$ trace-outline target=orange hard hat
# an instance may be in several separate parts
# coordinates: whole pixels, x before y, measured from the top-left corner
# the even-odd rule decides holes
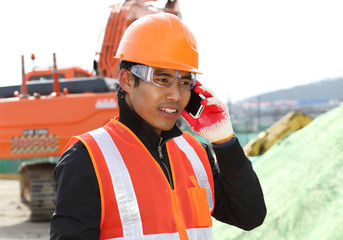
[[[124,34],[119,45],[115,58],[127,61],[134,62],[151,66],[200,73],[198,69],[198,54],[196,41],[194,36],[185,24],[175,15],[168,13],[157,13],[155,14],[150,14],[142,17],[133,22],[127,29]]]

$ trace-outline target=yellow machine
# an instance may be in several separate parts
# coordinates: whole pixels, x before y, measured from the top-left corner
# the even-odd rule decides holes
[[[312,118],[305,114],[295,111],[291,111],[269,128],[265,131],[261,132],[257,137],[249,141],[244,147],[244,151],[247,156],[257,156],[261,155],[267,151],[273,144],[287,136],[291,133],[302,128],[311,122]]]

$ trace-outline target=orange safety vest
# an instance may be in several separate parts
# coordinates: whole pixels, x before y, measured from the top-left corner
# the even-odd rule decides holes
[[[214,206],[214,188],[212,170],[206,152],[199,142],[187,132],[167,142],[166,146],[174,182],[174,189],[171,188],[168,181],[159,165],[147,149],[132,131],[120,122],[113,120],[105,126],[73,138],[69,143],[67,148],[79,140],[83,142],[89,152],[98,181],[101,198],[101,210],[100,239],[165,240],[187,239],[205,240],[212,239],[212,223],[211,216]]]

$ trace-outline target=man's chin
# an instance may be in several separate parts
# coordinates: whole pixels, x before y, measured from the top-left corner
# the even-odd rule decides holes
[[[155,131],[158,133],[164,131],[168,131],[172,129],[176,123],[176,121],[172,122],[174,123],[170,123],[161,125],[161,124],[154,126]]]

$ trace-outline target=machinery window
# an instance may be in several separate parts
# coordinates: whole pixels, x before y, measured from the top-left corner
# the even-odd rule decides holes
[[[87,74],[83,72],[75,71],[74,76],[74,77],[78,78],[76,77],[88,77],[88,75]]]
[[[37,76],[34,76],[30,77],[28,81],[41,80],[49,80],[53,79],[53,75],[41,75]],[[59,74],[59,79],[61,79],[65,78],[65,75],[63,74]]]

